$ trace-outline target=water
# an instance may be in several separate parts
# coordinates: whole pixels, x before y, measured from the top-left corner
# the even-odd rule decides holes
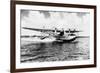
[[[47,43],[36,43],[25,41],[22,40],[21,43],[21,61],[22,63],[31,62],[43,62],[58,61],[70,61],[81,60],[85,60],[89,59],[90,55],[89,54],[90,47],[89,49],[89,38],[79,38],[73,42],[69,43],[65,42],[53,42],[49,43],[51,42]]]

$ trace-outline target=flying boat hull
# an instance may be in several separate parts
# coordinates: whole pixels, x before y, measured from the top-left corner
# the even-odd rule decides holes
[[[71,36],[64,38],[60,38],[55,41],[62,42],[71,42],[75,40],[76,40],[76,36]]]
[[[44,43],[57,42],[73,42],[76,38],[76,36],[71,36],[64,38],[64,37],[57,39],[53,37],[49,37],[44,39],[36,38],[24,38],[26,39],[22,38],[23,41],[28,41],[32,43],[34,42],[35,43]]]

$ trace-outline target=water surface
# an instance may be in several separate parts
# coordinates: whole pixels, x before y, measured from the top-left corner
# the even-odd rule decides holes
[[[89,38],[78,38],[73,42],[68,43],[66,42],[56,42],[36,43],[23,40],[21,40],[21,61],[22,63],[31,62],[43,62],[58,61],[70,61],[81,60],[85,60],[89,59],[90,55],[89,54],[90,47],[89,46]]]

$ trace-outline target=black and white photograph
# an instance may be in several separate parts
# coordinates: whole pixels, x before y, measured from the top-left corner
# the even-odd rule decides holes
[[[32,62],[40,62],[61,61],[65,61],[86,60],[90,59],[90,44],[89,40],[90,40],[89,36],[90,24],[90,13],[88,12],[80,12],[56,11],[37,10],[22,10],[24,9],[20,10],[21,20],[20,19],[21,25],[20,23],[21,27],[21,46],[20,50],[21,54],[21,60],[20,58],[21,63]]]
[[[50,3],[32,2],[18,2],[13,4],[15,4],[15,10],[12,5],[12,12],[16,12],[12,14],[12,39],[12,47],[11,51],[13,56],[12,56],[11,60],[12,64],[12,70],[13,70],[13,66],[17,73],[18,72],[24,71],[33,71],[46,70],[63,69],[78,68],[91,67],[95,67],[96,63],[96,11],[95,6],[89,5],[84,5],[64,4]],[[14,31],[15,33],[15,34],[13,33]],[[15,64],[14,67],[13,64],[14,64]],[[13,17],[14,15],[14,19]]]

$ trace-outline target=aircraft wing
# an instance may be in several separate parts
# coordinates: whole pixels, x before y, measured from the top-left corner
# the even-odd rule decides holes
[[[46,32],[50,31],[51,32],[55,32],[55,30],[51,29],[41,29],[33,28],[23,27],[23,29],[34,30],[35,31]],[[60,32],[60,30],[57,30],[57,32]]]
[[[33,28],[23,27],[23,29],[34,30],[34,31],[45,32],[55,32],[55,30],[53,29],[41,29]],[[73,30],[69,29],[64,31],[67,33],[71,32],[70,33],[83,32],[81,31],[73,29],[75,30]],[[62,31],[57,29],[56,32],[60,32]]]

